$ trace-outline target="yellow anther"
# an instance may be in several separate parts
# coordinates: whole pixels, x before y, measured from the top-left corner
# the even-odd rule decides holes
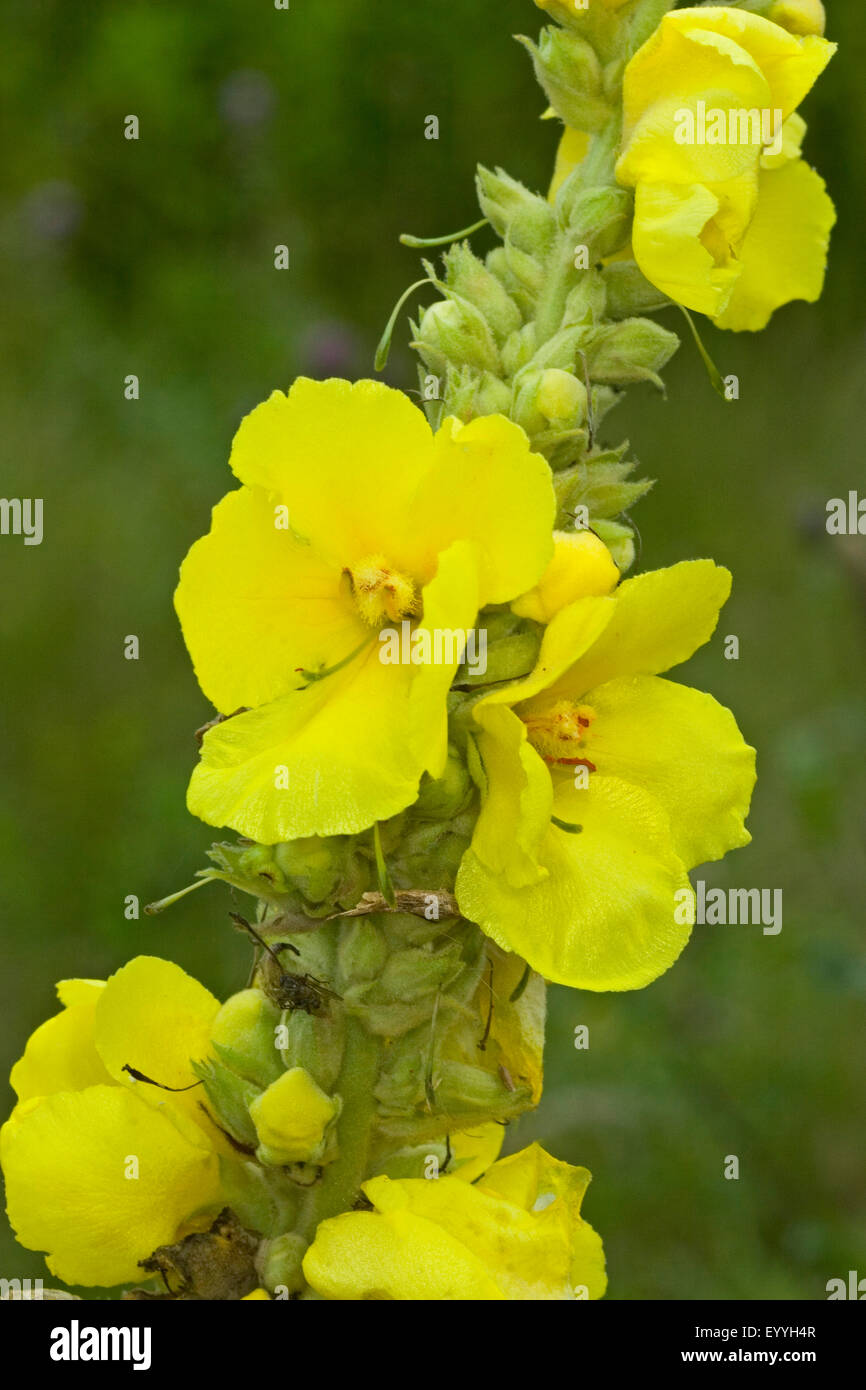
[[[384,555],[376,554],[362,560],[348,570],[354,598],[363,619],[372,626],[378,626],[385,620],[395,622],[420,614],[420,596],[413,580],[391,567]]]
[[[592,764],[581,755],[581,748],[587,731],[596,717],[591,707],[561,700],[546,710],[524,716],[530,743],[546,762],[583,763],[592,769]]]

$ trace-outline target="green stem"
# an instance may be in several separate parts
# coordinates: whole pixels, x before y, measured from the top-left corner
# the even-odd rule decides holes
[[[335,1089],[342,1099],[343,1107],[338,1123],[339,1157],[325,1168],[321,1181],[308,1191],[295,1230],[306,1239],[311,1241],[320,1222],[351,1209],[367,1172],[377,1104],[374,1093],[381,1063],[381,1041],[366,1030],[360,1020],[350,1017],[346,1024],[344,1062]]]

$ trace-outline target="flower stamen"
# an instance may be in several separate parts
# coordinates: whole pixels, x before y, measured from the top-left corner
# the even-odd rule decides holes
[[[596,716],[589,706],[578,705],[566,700],[561,700],[546,710],[524,716],[530,743],[546,762],[572,766],[583,765],[590,771],[596,771],[594,764],[578,753],[587,733]]]
[[[347,568],[345,572],[349,577],[354,600],[363,619],[371,626],[378,626],[384,621],[398,622],[404,618],[420,616],[421,601],[414,579],[392,568],[382,554],[374,554]]]

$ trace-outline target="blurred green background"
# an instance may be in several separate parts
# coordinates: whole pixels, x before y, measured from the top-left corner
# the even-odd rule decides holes
[[[448,6],[333,0],[329,4],[180,0],[167,4],[11,0],[0,79],[6,123],[2,209],[2,494],[46,499],[44,544],[0,538],[0,628],[3,656],[0,847],[3,954],[0,1050],[4,1077],[33,1027],[55,1010],[53,980],[71,975],[104,976],[139,951],[170,955],[219,994],[239,987],[249,952],[227,923],[228,897],[212,886],[158,919],[125,920],[125,896],[146,902],[190,881],[212,837],[183,807],[196,727],[210,714],[189,669],[170,601],[179,561],[232,481],[225,460],[240,415],[295,375],[372,375],[372,350],[393,302],[417,272],[417,254],[396,243],[401,230],[434,235],[474,222],[473,163],[500,163],[536,189],[547,183],[555,141],[526,57],[509,35],[536,32],[541,16],[527,0],[450,0]],[[861,61],[866,15],[850,0],[829,0],[830,32],[842,49],[806,107],[809,156],[826,177],[841,213],[823,303],[785,308],[761,337],[706,335],[720,368],[741,378],[739,404],[717,400],[689,343],[669,368],[667,401],[642,387],[605,422],[610,443],[627,436],[657,488],[638,510],[645,567],[708,553],[734,570],[735,590],[718,635],[683,675],[733,707],[761,760],[750,847],[698,876],[713,884],[784,889],[784,930],[771,938],[755,927],[699,927],[679,966],[647,991],[618,997],[553,991],[545,1101],[511,1137],[535,1138],[596,1174],[584,1212],[606,1237],[614,1299],[822,1298],[828,1278],[866,1271],[863,1086],[866,751],[866,541],[826,536],[824,503],[866,483],[860,430],[866,430],[863,245],[866,120]],[[3,1232],[0,1274],[23,1277],[44,1267]],[[402,330],[387,379],[414,387],[413,362]],[[273,269],[275,244],[291,247],[291,270]],[[726,634],[740,636],[740,661],[723,659]],[[590,1050],[574,1050],[574,1026],[589,1024]],[[123,139],[125,115],[140,117],[140,140]],[[124,377],[140,376],[140,400],[124,400]],[[126,635],[140,637],[140,660],[123,659]],[[426,115],[440,117],[440,140],[424,139]],[[722,1177],[729,1154],[740,1157],[739,1181]]]

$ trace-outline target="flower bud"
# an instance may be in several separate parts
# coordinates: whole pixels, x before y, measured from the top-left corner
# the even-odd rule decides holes
[[[464,684],[471,686],[493,684],[526,676],[535,666],[539,653],[541,637],[539,630],[525,626],[519,630],[488,645],[487,669],[483,675],[474,676],[469,673],[464,679]]]
[[[609,595],[619,582],[620,575],[607,547],[591,530],[570,533],[554,532],[554,556],[537,586],[511,603],[515,613],[542,623],[549,623],[561,609],[582,598],[590,596],[599,597]]]
[[[614,562],[621,573],[628,571],[634,562],[635,552],[634,533],[627,524],[608,519],[594,521],[595,531],[609,549]]]
[[[325,1156],[327,1137],[342,1107],[339,1098],[327,1096],[303,1068],[296,1067],[286,1072],[264,1092],[252,1101],[249,1110],[259,1141],[257,1156],[264,1165],[281,1166],[297,1162],[321,1162]]]
[[[586,418],[587,392],[584,383],[572,374],[557,368],[550,368],[542,373],[535,400],[538,408],[547,420],[579,424]]]
[[[566,301],[562,324],[563,328],[573,325],[593,324],[604,317],[607,307],[607,294],[605,281],[597,270],[593,269],[584,273],[577,284],[569,293]]]
[[[502,351],[503,366],[508,376],[514,376],[518,371],[532,360],[536,349],[536,336],[534,323],[528,323],[516,332],[511,334],[504,344]]]
[[[492,171],[479,164],[476,176],[478,198],[482,211],[500,237],[504,238],[517,214],[524,211],[537,213],[537,205],[543,201],[502,170]]]
[[[568,126],[585,132],[595,132],[601,129],[611,117],[611,108],[605,100],[602,85],[602,69],[596,52],[587,41],[572,32],[550,27],[542,31],[538,47],[527,38],[519,38],[531,55],[537,78],[555,111]]]
[[[275,1045],[275,1029],[279,1021],[279,1010],[259,989],[250,988],[233,995],[223,1004],[212,1025],[211,1040],[222,1061],[240,1076],[265,1088],[281,1074],[282,1069]]]
[[[551,421],[564,422],[570,427],[579,427],[586,418],[587,394],[585,385],[571,373],[558,367],[523,374],[517,388],[513,417],[531,437],[543,431]]]
[[[503,1111],[513,1113],[526,1106],[530,1099],[528,1088],[520,1086],[510,1090],[499,1073],[460,1062],[447,1060],[439,1063],[436,1096],[438,1108],[458,1122],[462,1120],[472,1123],[477,1117],[497,1114]]]
[[[658,372],[670,359],[679,346],[679,337],[649,318],[631,318],[597,330],[586,352],[592,381],[619,385],[648,379],[661,388],[662,384]]]
[[[485,318],[500,344],[522,323],[520,312],[497,277],[474,255],[466,243],[460,243],[449,249],[444,258],[446,269],[446,283],[460,298],[474,305]]]
[[[557,213],[563,225],[567,227],[576,247],[586,245],[590,264],[594,264],[621,251],[626,244],[631,233],[634,203],[632,192],[614,185],[588,188],[581,186],[579,172],[564,183],[557,197]]]
[[[825,33],[826,23],[826,14],[822,0],[775,0],[768,11],[768,18],[793,34],[800,36],[816,35],[821,36]]]
[[[274,849],[274,857],[285,878],[298,890],[305,902],[311,905],[320,905],[333,898],[346,874],[351,842],[347,837],[310,837],[276,845]]]
[[[392,953],[385,964],[376,994],[395,1002],[418,1000],[444,989],[456,976],[462,967],[460,943],[447,941],[440,949],[431,951],[413,948]]]
[[[435,779],[426,774],[422,779],[417,800],[413,808],[413,814],[423,819],[436,820],[449,820],[464,810],[473,794],[473,784],[465,764],[455,747],[449,746],[445,770],[441,778]]]
[[[204,1090],[221,1126],[235,1139],[244,1145],[255,1146],[257,1141],[255,1128],[250,1118],[249,1107],[261,1093],[261,1088],[253,1083],[245,1080],[220,1062],[202,1062],[195,1065],[194,1069],[204,1085]]]
[[[301,1265],[309,1243],[301,1236],[293,1232],[287,1232],[273,1239],[262,1241],[256,1255],[256,1268],[265,1288],[272,1292],[285,1290],[289,1294],[300,1292],[305,1283]]]
[[[467,422],[480,416],[509,413],[511,404],[511,388],[498,377],[489,372],[480,374],[468,367],[454,368],[449,366],[446,373],[446,384],[443,397],[445,412]]]
[[[601,274],[607,297],[607,311],[610,318],[617,320],[656,312],[670,302],[667,297],[646,279],[634,260],[612,261]]]
[[[414,345],[431,371],[443,374],[449,364],[471,366],[482,372],[489,371],[498,375],[501,370],[499,355],[491,329],[478,309],[464,301],[447,300],[435,303],[424,312]]]
[[[286,1012],[282,1019],[278,1036],[282,1044],[279,1055],[285,1069],[304,1068],[324,1090],[329,1091],[335,1086],[341,1069],[344,1046],[344,1030],[342,1017],[334,1013],[328,1017],[313,1015],[299,1009]]]
[[[375,980],[381,974],[388,956],[388,944],[381,925],[370,917],[362,917],[348,925],[338,947],[338,962],[341,981],[344,987],[357,983]]]

